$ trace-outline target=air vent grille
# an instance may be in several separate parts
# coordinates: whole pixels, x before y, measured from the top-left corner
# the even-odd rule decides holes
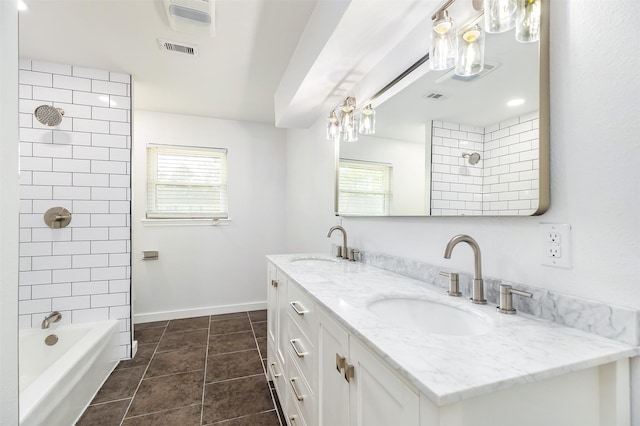
[[[422,97],[426,99],[439,100],[444,100],[448,98],[444,95],[444,94],[436,92],[430,92],[428,93],[423,95]]]
[[[167,40],[158,39],[158,43],[161,50],[171,52],[188,55],[189,56],[199,56],[198,46]]]

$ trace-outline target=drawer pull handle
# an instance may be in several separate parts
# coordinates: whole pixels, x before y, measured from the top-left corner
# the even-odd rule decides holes
[[[289,418],[291,425],[295,426],[297,424],[296,422],[297,416],[293,415],[289,417]]]
[[[271,283],[272,287],[277,288],[278,284],[278,281],[276,280],[271,280]]]
[[[346,368],[345,367],[346,362],[346,358],[341,356],[340,355],[336,353],[336,370],[340,373],[342,369]]]
[[[294,311],[300,316],[304,316],[304,314],[309,312],[300,302],[296,301],[291,301],[290,304]]]
[[[271,374],[273,378],[277,378],[282,376],[282,373],[276,373],[275,370],[275,363],[271,363],[270,366],[270,368]]]
[[[304,400],[304,396],[299,393],[297,389],[295,383],[295,379],[297,378],[291,378],[290,381],[292,389],[293,389],[294,395],[298,401],[302,401]]]
[[[303,358],[304,356],[308,354],[309,353],[303,350],[299,350],[298,347],[298,343],[301,342],[297,339],[293,339],[289,341],[295,353],[299,358]]]
[[[354,378],[355,369],[353,365],[346,364],[344,370],[344,377],[346,381],[350,383],[352,378]]]

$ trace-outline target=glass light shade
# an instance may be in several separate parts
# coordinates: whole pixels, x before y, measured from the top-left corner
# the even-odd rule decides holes
[[[516,15],[516,40],[524,43],[535,42],[539,40],[540,34],[541,4],[541,0],[518,0]]]
[[[344,142],[356,142],[358,139],[358,123],[351,111],[351,125],[347,126],[342,126],[342,136]]]
[[[436,14],[436,18],[433,23],[431,34],[431,42],[429,54],[429,66],[431,70],[446,70],[453,67],[456,61],[457,47],[457,42],[456,29],[453,21],[448,15],[447,10],[441,10]]]
[[[334,140],[339,137],[340,129],[339,120],[335,111],[332,111],[327,120],[327,140]]]
[[[484,68],[484,35],[482,30],[477,24],[475,26],[463,32],[458,42],[458,55],[456,65],[455,73],[460,76],[472,76],[481,72]]]
[[[488,33],[501,33],[509,30],[515,27],[515,24],[517,0],[484,0],[485,31]]]
[[[363,107],[360,113],[359,128],[359,133],[366,135],[370,135],[375,133],[375,111],[370,104]]]

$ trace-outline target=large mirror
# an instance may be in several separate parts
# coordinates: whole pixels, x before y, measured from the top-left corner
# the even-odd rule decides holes
[[[543,214],[549,206],[549,105],[548,68],[548,11],[545,7],[541,34],[539,42],[523,43],[516,41],[513,30],[497,34],[485,34],[485,52],[484,71],[472,77],[458,77],[452,69],[444,71],[431,71],[426,61],[403,75],[379,104],[373,103],[376,113],[375,135],[360,135],[355,143],[340,141],[336,177],[336,214],[347,216],[523,216]]]

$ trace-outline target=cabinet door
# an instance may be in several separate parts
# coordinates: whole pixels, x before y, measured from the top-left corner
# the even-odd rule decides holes
[[[279,292],[278,292],[277,269],[273,264],[269,263],[267,265],[267,294],[268,298],[267,303],[267,333],[268,353],[272,351],[275,353],[278,317],[277,315],[278,299]]]
[[[288,281],[287,277],[279,270],[277,271],[278,291],[277,313],[276,326],[276,331],[275,342],[276,354],[282,366],[286,368],[286,352],[288,344],[287,335],[287,320],[288,310],[287,295]]]
[[[319,425],[328,426],[349,426],[349,384],[344,375],[344,368],[341,368],[341,358],[346,363],[348,356],[348,333],[338,325],[323,311],[318,309],[318,352],[319,372],[318,389]]]
[[[419,426],[419,396],[392,372],[378,360],[376,356],[355,339],[350,339],[350,362],[354,367],[354,374],[351,380],[351,426]]]

